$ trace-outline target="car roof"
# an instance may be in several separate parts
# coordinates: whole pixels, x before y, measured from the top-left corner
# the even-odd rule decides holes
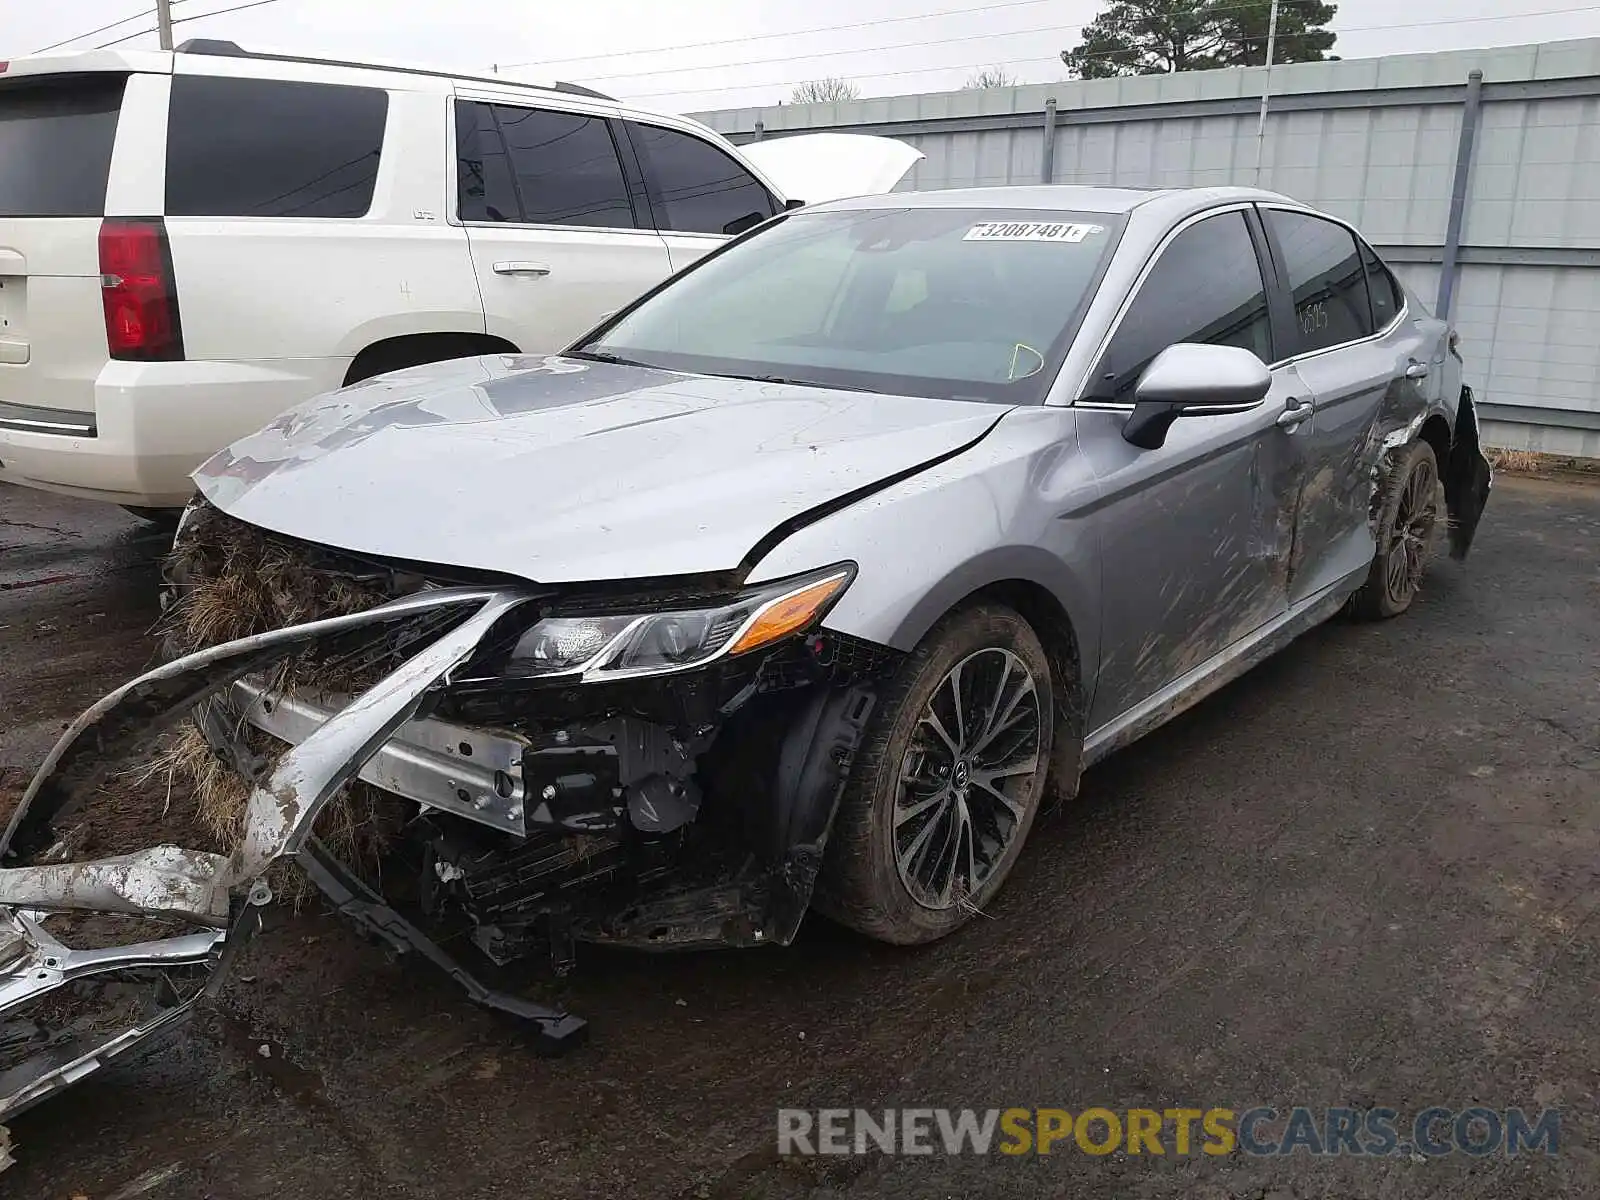
[[[1039,184],[900,192],[854,198],[813,206],[817,209],[861,209],[910,207],[1004,209],[1124,214],[1145,206],[1169,211],[1174,216],[1228,202],[1250,201],[1295,202],[1277,193],[1250,187],[1218,187],[1150,189],[1057,184]]]

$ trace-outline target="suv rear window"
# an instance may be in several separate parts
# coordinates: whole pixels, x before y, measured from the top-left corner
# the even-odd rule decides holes
[[[371,206],[386,124],[388,94],[379,89],[287,81],[181,75],[172,80],[167,154],[166,213],[171,216],[348,218],[364,216]]]
[[[124,75],[95,74],[0,86],[0,217],[103,216],[109,169],[126,79]]]

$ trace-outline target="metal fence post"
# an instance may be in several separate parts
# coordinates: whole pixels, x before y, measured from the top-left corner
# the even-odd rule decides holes
[[[757,119],[754,129],[754,135],[753,140],[758,142],[764,139],[764,121],[761,119]]]
[[[1476,132],[1481,106],[1482,71],[1475,69],[1470,72],[1467,80],[1451,201],[1448,218],[1435,313],[1440,319],[1449,320],[1458,269],[1458,260]]]
[[[1053,97],[1046,100],[1042,133],[1043,137],[1041,160],[1041,182],[1045,184],[1054,183],[1053,174],[1056,135],[1057,101]]]

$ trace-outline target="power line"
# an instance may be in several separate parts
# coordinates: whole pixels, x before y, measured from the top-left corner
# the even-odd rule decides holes
[[[974,35],[966,37],[953,37],[899,44],[888,47],[865,47],[854,50],[839,50],[798,55],[787,55],[764,59],[743,61],[737,64],[714,64],[597,76],[584,76],[585,83],[598,83],[621,79],[637,78],[641,75],[651,77],[680,74],[698,71],[725,70],[734,65],[742,67],[840,56],[850,54],[879,54],[892,50],[899,50],[1006,37],[1063,32],[1070,29],[1081,29],[1083,26],[1049,26],[1043,27]]]
[[[103,32],[141,17],[148,17],[157,14],[157,9],[151,8],[85,32],[77,34],[31,52],[36,55]],[[189,2],[189,0],[170,0],[173,5]]]
[[[250,2],[208,12],[174,18],[171,23],[175,26],[181,24],[244,10],[278,2],[278,0],[250,0]],[[97,46],[97,49],[107,48],[158,31],[153,26]],[[174,0],[175,4],[184,0]]]
[[[1511,19],[1593,12],[1592,4],[1576,7],[1515,14],[1457,18],[1409,23],[1355,27],[1331,31],[1337,34],[1406,30]],[[1059,55],[1048,58],[1011,59],[1003,63],[977,62],[932,65],[918,68],[864,73],[860,78],[869,80],[948,71],[971,70],[986,66],[1014,66],[1061,61]],[[787,87],[811,81],[812,77],[701,88],[689,88],[630,94],[631,100],[644,100],[668,96],[697,95],[775,87]],[[1136,49],[1131,49],[1088,56],[1088,61],[1115,61],[1140,52]],[[886,53],[906,47],[888,46],[849,51],[833,51],[832,55],[859,53]],[[944,43],[967,42],[975,38],[960,37],[939,40]],[[731,69],[744,64],[733,63],[699,69]],[[1236,40],[1248,43],[1265,42],[1266,37],[1253,37]],[[930,42],[916,45],[937,44]],[[791,61],[787,58],[775,61]]]
[[[68,44],[111,29],[117,26],[142,17],[148,17],[155,14],[156,10],[152,8],[142,12],[136,13],[91,30],[77,34],[33,51],[32,54],[41,54]]]
[[[797,55],[786,55],[760,60],[749,60],[736,64],[714,64],[646,70],[599,76],[583,76],[587,82],[593,83],[647,76],[651,77],[705,70],[723,70],[729,65],[747,66],[821,58],[850,54],[879,53],[889,51],[1015,36],[1062,33],[1085,30],[1089,23],[1050,26],[941,38],[909,43],[898,43],[882,47],[867,47],[851,50],[838,50]],[[1215,6],[1204,10],[1207,14],[1259,8],[1259,4],[1240,3]],[[931,15],[953,15],[965,11],[987,12],[1006,5],[994,5],[978,10],[955,10],[951,12]],[[812,32],[832,32],[861,26],[840,26]],[[762,35],[748,40],[753,41],[783,35]],[[499,64],[503,67],[534,64]],[[919,16],[900,20],[918,20],[926,18]],[[870,22],[873,26],[889,22]],[[1037,0],[1023,0],[1031,4]]]
[[[967,8],[942,11],[786,32],[716,40],[634,51],[615,51],[602,54],[562,59],[548,59],[521,63],[499,64],[503,69],[556,66],[641,55],[670,53],[682,50],[747,44],[760,41],[805,36],[818,33],[831,33],[941,17],[991,12],[1052,2],[1052,0],[1005,0],[1001,2]]]

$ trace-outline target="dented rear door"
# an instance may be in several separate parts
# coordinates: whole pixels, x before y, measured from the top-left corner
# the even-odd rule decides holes
[[[1314,418],[1302,432],[1306,468],[1298,500],[1288,579],[1290,603],[1308,599],[1370,565],[1376,545],[1372,529],[1374,485],[1386,435],[1403,442],[1416,435],[1410,424],[1426,410],[1433,351],[1410,312],[1396,312],[1394,299],[1371,298],[1358,238],[1348,226],[1304,211],[1265,207],[1263,213],[1294,309],[1295,365],[1314,399]]]

